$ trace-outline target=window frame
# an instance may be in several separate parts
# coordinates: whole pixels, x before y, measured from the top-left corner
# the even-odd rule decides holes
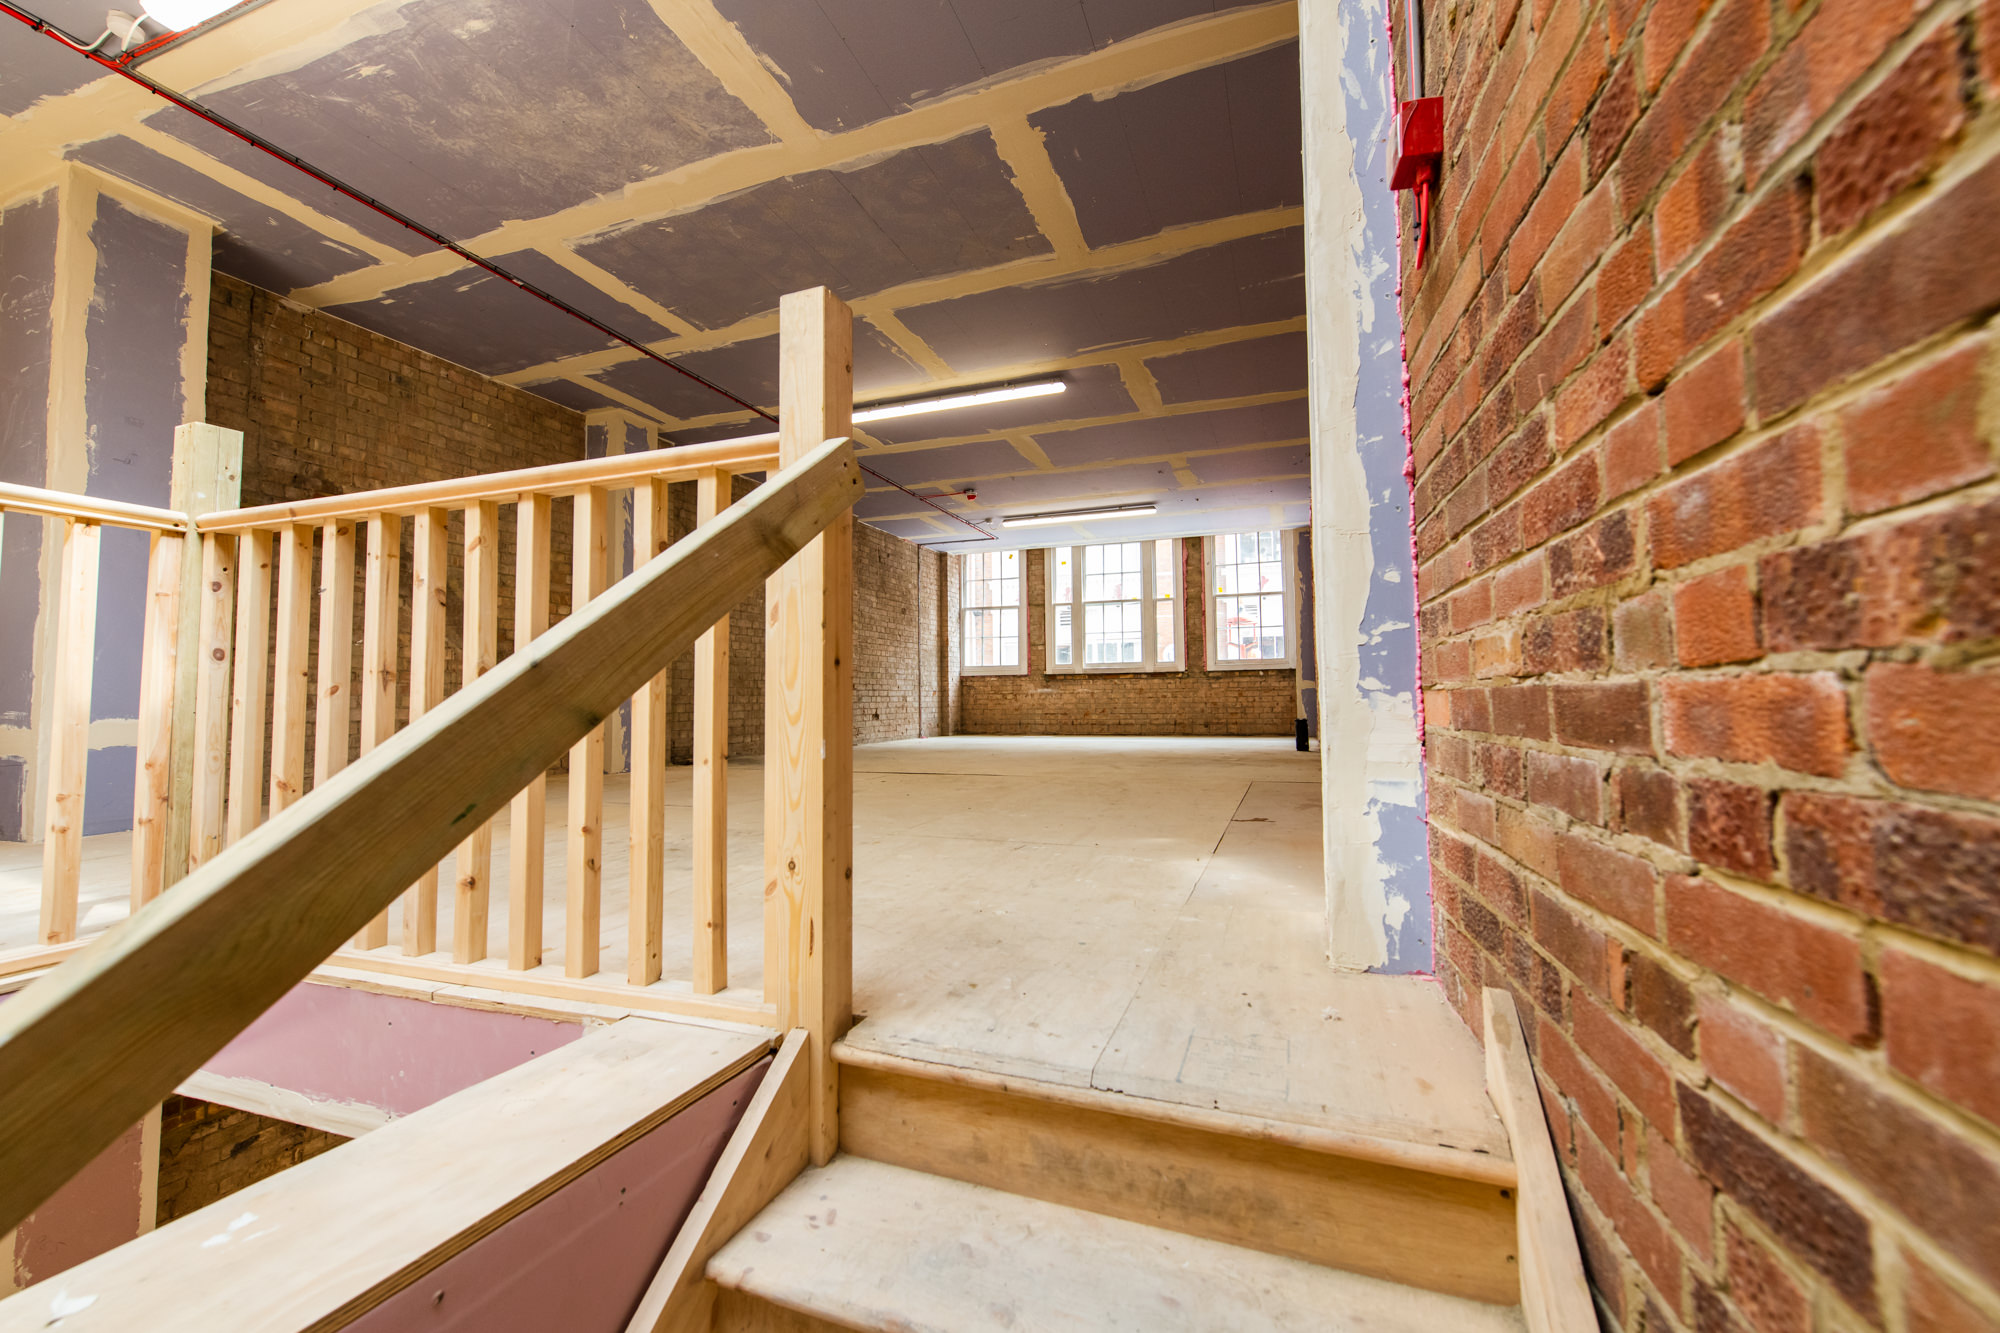
[[[1296,529],[1250,529],[1237,532],[1214,534],[1204,537],[1204,584],[1207,669],[1211,671],[1296,670],[1298,662],[1298,578],[1295,543]],[[1216,549],[1219,537],[1275,530],[1280,538],[1280,561],[1286,573],[1283,595],[1284,632],[1287,651],[1285,658],[1263,658],[1244,660],[1224,660],[1220,654],[1220,618],[1215,607],[1218,598],[1231,595],[1215,591]]]
[[[1140,581],[1147,594],[1140,599],[1142,658],[1140,662],[1082,663],[1084,612],[1082,556],[1073,575],[1071,600],[1072,654],[1075,662],[1059,665],[1054,659],[1056,614],[1060,604],[1055,600],[1057,547],[1042,548],[1045,596],[1044,673],[1051,675],[1091,675],[1179,673],[1187,670],[1186,621],[1185,538],[1133,538],[1141,547]],[[1162,600],[1170,600],[1177,610],[1172,618],[1175,659],[1165,662],[1158,661],[1157,606]],[[1171,541],[1173,552],[1173,591],[1169,599],[1157,597],[1157,542]],[[1074,550],[1130,544],[1119,540],[1064,543]]]
[[[1022,675],[1027,673],[1031,647],[1031,637],[1028,619],[1027,572],[1027,551],[1017,549],[1011,552],[965,552],[956,563],[959,582],[959,613],[960,675],[987,676]],[[1010,608],[1008,603],[974,606],[969,602],[968,587],[970,583],[969,562],[974,555],[985,554],[1003,555],[1012,553],[1017,557],[1017,600],[1010,605],[1017,612],[1018,646],[1016,664],[1000,666],[974,666],[967,662],[966,645],[970,644],[969,617],[973,611]]]

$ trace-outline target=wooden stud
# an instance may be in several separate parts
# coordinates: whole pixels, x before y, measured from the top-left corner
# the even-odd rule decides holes
[[[546,774],[538,774],[513,798],[510,812],[508,966],[517,971],[539,966],[542,960],[545,835]],[[548,495],[524,495],[517,506],[516,571],[514,594],[513,653],[520,656],[531,641],[548,630],[550,594],[550,532],[553,506]]]
[[[401,518],[379,513],[368,518],[369,541],[364,579],[363,640],[363,687],[361,697],[360,755],[365,756],[395,732],[399,654]],[[388,944],[388,917],[386,907],[355,937],[357,946],[368,950]]]
[[[191,871],[223,850],[225,835],[225,797],[229,758],[228,739],[233,642],[236,536],[211,534],[202,539],[201,576],[196,658],[193,742],[190,776],[190,806],[187,869]]]
[[[177,888],[0,1008],[0,1235],[15,1225],[323,961],[461,839],[464,825],[488,818],[582,738],[590,722],[617,707],[859,498],[864,486],[849,441],[837,441],[770,478],[752,499],[566,619],[524,656],[497,669],[426,716],[394,745],[379,746],[284,826],[204,865]]]
[[[465,510],[462,648],[462,689],[497,665],[499,526],[497,502],[481,501]],[[482,960],[487,954],[493,830],[490,822],[482,823],[457,851],[453,928],[453,960],[462,964]]]
[[[696,642],[693,664],[692,988],[699,994],[714,994],[728,985],[727,906],[727,866],[728,844],[727,797],[728,686],[731,663],[729,616],[725,616]],[[723,472],[709,471],[697,479],[697,527],[711,522],[730,504],[733,479]]]
[[[417,513],[413,527],[412,564],[412,612],[409,699],[409,720],[411,725],[444,698],[448,563],[448,511],[427,508]],[[404,898],[402,918],[402,948],[404,955],[425,955],[436,950],[439,870],[434,863],[420,875]]]
[[[1484,990],[1485,1055],[1488,1091],[1508,1135],[1519,1181],[1516,1215],[1520,1299],[1529,1333],[1592,1333],[1598,1327],[1536,1079],[1512,995],[1490,986]]]
[[[54,679],[50,707],[50,728],[39,940],[43,944],[62,944],[76,937],[102,531],[97,523],[73,521],[64,525],[57,618]]]
[[[567,859],[565,891],[566,913],[565,974],[573,978],[592,976],[599,970],[602,849],[602,811],[604,736],[601,722],[571,749],[569,766]],[[608,493],[600,487],[577,494],[574,502],[572,566],[572,616],[605,589],[607,576],[609,510]]]
[[[322,785],[347,765],[350,755],[350,704],[353,694],[353,606],[356,529],[354,523],[336,520],[321,526],[320,616],[314,734],[314,787]]]
[[[143,633],[133,817],[131,904],[134,911],[156,898],[168,881],[170,820],[173,789],[175,694],[180,650],[181,594],[186,538],[177,534],[154,533],[150,542],[146,610]]]
[[[665,819],[664,787],[667,763],[667,676],[663,670],[633,696],[629,804],[628,946],[627,981],[636,986],[652,985],[662,974]],[[665,550],[668,543],[668,488],[665,482],[649,481],[634,487],[632,546],[635,570]]]
[[[812,1055],[811,1146],[814,1164],[823,1166],[837,1149],[838,1071],[830,1049],[852,1022],[852,515],[840,515],[767,585],[765,773],[765,998],[775,1002],[781,1027],[806,1027]],[[780,311],[780,463],[789,465],[852,429],[851,311],[824,287],[783,296]]]
[[[219,850],[222,808],[220,787],[214,797],[216,844],[205,851],[197,847],[195,812],[204,766],[213,763],[215,776],[220,779],[225,759],[229,598],[225,598],[222,645],[225,659],[221,680],[223,710],[209,714],[217,724],[213,737],[198,717],[204,701],[211,703],[204,682],[214,659],[209,655],[207,569],[208,551],[205,539],[185,542],[181,579],[183,620],[178,630],[177,674],[174,686],[173,753],[168,819],[166,884],[172,884],[207,855]],[[186,423],[175,429],[170,485],[170,507],[192,518],[239,506],[243,432],[203,423]],[[235,538],[224,538],[232,587]]]
[[[304,794],[308,704],[310,696],[309,655],[313,577],[313,528],[289,524],[277,534],[277,568],[278,602],[274,654],[274,685],[269,810],[274,817]]]

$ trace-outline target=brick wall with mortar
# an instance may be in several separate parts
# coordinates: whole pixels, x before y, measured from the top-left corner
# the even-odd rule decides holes
[[[1476,1031],[1483,984],[1510,988],[1526,1021],[1601,1313],[1624,1330],[1964,1330],[2000,1327],[2000,510],[1995,468],[2000,372],[1989,322],[2000,301],[2000,135],[2000,4],[1992,0],[1478,0],[1427,6],[1427,92],[1445,97],[1447,154],[1430,257],[1414,271],[1406,197],[1403,289],[1412,407],[1440,979]]]
[[[582,415],[436,357],[219,274],[211,291],[208,420],[246,433],[242,503],[253,505],[568,461],[584,456]],[[877,529],[856,525],[856,741],[864,742],[917,736],[919,634],[916,613],[918,560],[945,561]],[[730,753],[747,758],[761,753],[763,726],[763,599],[761,591],[744,601],[731,616]],[[461,684],[463,516],[453,514],[447,540],[446,689]],[[670,753],[678,764],[692,761],[692,652],[670,668]],[[551,552],[551,621],[567,615],[570,601],[569,503],[554,504]],[[511,505],[501,507],[499,639],[503,657],[512,646],[514,519]],[[669,529],[676,541],[695,526],[695,486],[680,482],[669,487]],[[412,525],[406,520],[402,540],[401,661],[409,661]],[[358,752],[359,716],[350,720],[350,754]],[[737,499],[754,490],[754,479],[738,478]],[[407,721],[407,689],[399,700],[399,717]],[[313,635],[311,670],[317,671],[317,635]],[[356,615],[363,606],[357,569]]]
[[[271,1175],[348,1142],[345,1137],[175,1094],[163,1105],[156,1222],[162,1226]]]
[[[1026,551],[1029,669],[1022,675],[970,675],[960,678],[960,730],[967,734],[1133,735],[1290,735],[1294,731],[1296,682],[1294,670],[1206,670],[1206,600],[1199,596],[1183,597],[1188,668],[1178,672],[1115,674],[1050,674],[1046,672],[1046,551]],[[1183,589],[1205,588],[1202,541],[1182,541]]]
[[[582,415],[437,357],[217,273],[211,286],[207,410],[209,422],[245,433],[241,503],[250,506],[576,460],[585,454]],[[446,681],[449,690],[461,681],[463,514],[453,513],[447,540]],[[551,557],[551,621],[568,614],[570,505],[555,503]],[[502,507],[499,578],[499,641],[503,655],[512,645],[514,526],[511,507]],[[400,660],[407,664],[411,629],[410,586],[413,522],[405,518],[401,538]],[[360,624],[366,533],[357,540],[355,614]],[[359,752],[359,709],[350,720],[350,755]],[[407,722],[408,694],[399,694],[398,718]],[[310,640],[311,670],[317,671],[317,633]]]

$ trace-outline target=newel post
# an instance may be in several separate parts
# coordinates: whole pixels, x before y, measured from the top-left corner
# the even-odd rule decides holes
[[[765,772],[766,994],[781,1030],[802,1026],[808,1033],[811,1089],[809,1139],[814,1163],[825,1164],[838,1148],[837,1073],[830,1049],[852,1022],[852,572],[853,516],[846,510],[767,583]],[[780,464],[789,465],[830,439],[849,435],[852,415],[851,311],[827,288],[785,295],[780,308]]]
[[[203,582],[203,542],[191,539],[181,543],[176,617],[178,621],[171,693],[171,765],[162,871],[163,887],[175,883],[188,871],[195,765],[198,742],[196,715],[201,619],[208,592]],[[244,433],[204,423],[187,423],[175,429],[169,507],[193,517],[240,507]]]

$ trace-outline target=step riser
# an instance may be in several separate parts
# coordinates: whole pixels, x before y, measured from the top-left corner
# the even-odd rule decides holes
[[[856,1333],[851,1327],[793,1311],[741,1292],[724,1289],[717,1291],[714,1307],[712,1328],[715,1333]]]
[[[886,1071],[848,1066],[841,1071],[841,1147],[857,1156],[1085,1210],[1480,1301],[1511,1305],[1519,1300],[1514,1199],[1506,1187]]]

